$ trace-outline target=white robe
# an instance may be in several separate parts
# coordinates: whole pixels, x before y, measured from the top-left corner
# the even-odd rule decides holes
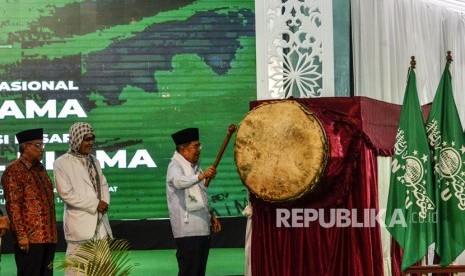
[[[63,221],[65,238],[67,242],[84,242],[93,238],[96,233],[97,224],[100,223],[108,235],[112,236],[112,232],[110,226],[107,214],[103,215],[97,212],[97,208],[99,201],[83,159],[72,155],[66,152],[54,162],[54,176],[56,188],[59,196],[65,205]],[[98,172],[101,183],[101,199],[110,205],[110,195],[107,181],[101,170],[100,164],[96,162]]]

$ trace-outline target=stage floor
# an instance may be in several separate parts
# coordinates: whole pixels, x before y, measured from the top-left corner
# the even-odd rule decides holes
[[[177,275],[177,266],[175,254],[175,250],[133,250],[130,255],[131,260],[139,265],[132,270],[131,276],[141,276],[156,275],[173,276]],[[207,275],[212,276],[233,276],[244,275],[244,248],[211,248],[207,266]],[[13,254],[2,254],[0,266],[0,276],[12,276],[16,275],[16,270]],[[57,252],[56,257],[62,257],[64,252]],[[53,275],[63,275],[63,272],[57,271]]]

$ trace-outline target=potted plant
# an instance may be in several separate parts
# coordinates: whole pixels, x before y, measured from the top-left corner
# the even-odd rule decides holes
[[[114,239],[107,237],[109,238],[98,239],[94,239],[79,246],[77,248],[73,254],[65,256],[56,260],[55,270],[76,270],[76,275],[97,276],[122,276],[129,275],[133,268],[139,264],[133,263],[129,257],[129,244],[128,240]]]

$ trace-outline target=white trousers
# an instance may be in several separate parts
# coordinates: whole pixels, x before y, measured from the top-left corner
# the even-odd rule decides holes
[[[73,255],[79,245],[81,245],[81,243],[72,242],[67,242],[66,256]],[[108,236],[109,230],[108,232],[103,223],[100,223],[98,231],[96,237],[98,239],[104,238],[104,237]],[[82,272],[79,272],[75,269],[68,269],[70,270],[65,270],[64,274],[65,276],[69,276],[86,275]]]

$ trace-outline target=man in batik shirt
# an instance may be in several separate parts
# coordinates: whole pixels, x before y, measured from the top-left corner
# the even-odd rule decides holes
[[[1,180],[6,202],[6,209],[10,222],[13,235],[16,242],[14,250],[17,269],[17,275],[32,276],[42,276],[53,275],[53,269],[48,267],[53,262],[57,240],[57,232],[53,186],[50,178],[41,162],[44,153],[43,134],[43,128],[22,131],[16,134],[19,145],[20,157],[9,165],[4,172]]]

